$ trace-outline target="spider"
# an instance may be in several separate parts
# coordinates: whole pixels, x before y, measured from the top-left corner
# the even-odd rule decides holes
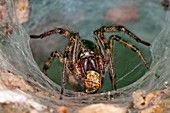
[[[68,30],[61,28],[56,28],[39,35],[30,35],[30,37],[36,39],[41,38],[41,39],[47,36],[57,33],[63,35],[69,39],[69,41],[66,47],[64,54],[57,50],[53,52],[52,52],[50,57],[43,67],[43,71],[45,75],[47,75],[47,71],[50,67],[51,64],[56,57],[58,57],[62,63],[63,64],[62,71],[61,95],[63,95],[65,82],[66,77],[70,83],[76,86],[79,86],[81,90],[88,94],[96,93],[101,87],[104,81],[104,77],[105,72],[109,70],[112,83],[112,87],[115,91],[116,89],[116,82],[114,70],[114,65],[112,61],[113,57],[113,51],[114,41],[117,41],[122,44],[129,48],[135,52],[136,52],[143,62],[147,70],[151,70],[150,69],[149,65],[140,51],[137,47],[126,41],[120,37],[116,35],[111,35],[107,40],[104,35],[105,32],[113,32],[120,31],[125,33],[138,42],[150,47],[150,43],[147,42],[142,40],[126,28],[123,26],[117,25],[119,26],[104,26],[94,31],[94,35],[95,43],[92,42],[87,40],[82,39],[78,33],[76,32],[72,32]]]

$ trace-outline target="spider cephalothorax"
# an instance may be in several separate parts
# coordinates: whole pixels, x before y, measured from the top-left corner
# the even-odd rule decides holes
[[[114,66],[112,62],[113,55],[112,53],[113,51],[114,41],[117,41],[122,44],[136,52],[143,62],[148,70],[149,70],[149,65],[138,48],[116,35],[112,35],[108,38],[108,42],[104,35],[105,32],[111,32],[120,31],[124,32],[137,41],[145,45],[150,46],[150,43],[144,41],[139,38],[123,26],[104,26],[93,32],[94,33],[94,37],[96,41],[96,43],[92,43],[91,41],[81,39],[78,33],[73,32],[69,32],[71,31],[60,28],[56,28],[50,31],[44,33],[40,35],[30,35],[31,38],[43,38],[52,34],[58,33],[63,35],[69,38],[69,42],[68,43],[65,50],[64,55],[62,53],[58,51],[52,52],[51,56],[44,66],[43,71],[46,75],[46,73],[55,57],[58,57],[63,64],[62,75],[61,94],[63,94],[64,88],[65,79],[67,76],[67,78],[71,77],[75,80],[71,80],[68,82],[81,86],[81,89],[86,93],[94,93],[98,91],[101,87],[103,82],[104,73],[108,70],[110,71],[110,75],[112,79],[112,86],[116,91],[116,83],[114,70]]]

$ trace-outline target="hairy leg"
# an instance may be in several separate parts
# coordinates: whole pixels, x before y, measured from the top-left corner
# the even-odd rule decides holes
[[[111,32],[120,31],[124,32],[130,36],[130,37],[134,39],[138,42],[143,44],[147,46],[150,46],[150,43],[147,42],[142,40],[130,31],[125,27],[123,26],[104,26],[97,30],[98,31],[99,31],[103,33],[106,32]]]
[[[114,66],[112,62],[112,52],[108,43],[105,37],[104,36],[103,32],[101,31],[96,30],[94,33],[94,37],[97,42],[101,44],[100,45],[103,47],[101,48],[100,49],[104,51],[103,55],[105,59],[104,69],[105,67],[106,69],[109,64],[110,66],[110,75],[112,79],[112,87],[115,91],[117,89],[116,86],[116,81],[115,77]]]
[[[112,39],[113,40],[114,40],[124,45],[129,48],[133,51],[137,53],[137,54],[141,59],[145,65],[145,68],[146,66],[147,70],[151,70],[150,69],[148,62],[147,62],[142,54],[138,48],[130,43],[124,40],[120,37],[115,35],[113,35],[109,37],[110,42],[109,40],[110,43]],[[112,45],[111,43],[110,45]]]
[[[71,37],[69,36],[73,33],[69,31],[61,28],[55,28],[55,29],[45,32],[39,35],[30,35],[30,38],[32,38],[36,39],[41,38],[41,39],[50,35],[55,34],[57,33],[65,36],[69,38]]]
[[[52,52],[48,60],[45,64],[43,68],[43,72],[46,76],[47,75],[47,71],[50,67],[51,64],[56,57],[58,57],[61,63],[62,62],[63,64],[63,55],[61,53],[61,51],[60,53],[57,49],[55,52]]]
[[[36,39],[40,38],[44,38],[50,35],[55,34],[57,33],[65,36],[69,38],[69,41],[67,45],[63,56],[59,51],[56,51],[52,53],[50,58],[49,59],[46,63],[43,69],[43,70],[46,75],[46,71],[49,69],[50,65],[54,59],[54,58],[58,56],[60,60],[61,60],[63,64],[62,73],[62,78],[61,91],[61,95],[63,95],[64,89],[65,80],[66,74],[67,65],[68,61],[74,61],[75,58],[72,58],[76,56],[75,55],[76,54],[71,52],[73,51],[72,50],[75,52],[76,51],[72,49],[75,49],[77,49],[74,46],[77,39],[75,39],[79,37],[78,33],[71,32],[67,30],[60,28],[55,28],[55,29],[48,31],[39,35],[30,35],[30,37]],[[73,54],[74,54],[73,56],[72,54]]]

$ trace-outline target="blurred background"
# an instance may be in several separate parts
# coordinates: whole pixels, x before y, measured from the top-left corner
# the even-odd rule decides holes
[[[29,3],[30,7],[29,20],[23,24],[24,29],[25,28],[29,35],[38,35],[49,30],[59,27],[70,30],[70,31],[79,32],[80,36],[84,39],[86,39],[94,42],[93,31],[103,26],[118,25],[123,25],[140,38],[146,41],[151,43],[155,40],[165,24],[165,18],[168,4],[167,0],[129,0],[97,0],[99,1],[92,0],[88,1],[82,0],[44,0],[40,1],[36,0],[30,0]],[[142,77],[147,71],[142,61],[135,52],[131,51],[131,49],[127,48],[119,43],[115,42],[114,53],[114,61],[117,85],[118,88],[121,88],[131,84]],[[33,55],[37,63],[42,70],[44,64],[48,59],[52,51],[59,50],[63,52],[69,39],[57,34],[49,36],[43,39],[31,39],[30,42]],[[138,47],[144,56],[151,66],[152,62],[151,47],[147,47],[135,41],[124,33],[120,32],[115,32],[111,33],[107,33],[105,34],[107,38],[111,35],[114,34],[121,36],[125,40],[129,42]],[[60,85],[61,84],[62,64],[56,58],[47,73],[49,78],[55,82]],[[105,73],[106,79],[102,88],[102,92],[103,91],[111,90],[111,82],[109,78],[108,73]],[[67,88],[71,89],[68,84]]]

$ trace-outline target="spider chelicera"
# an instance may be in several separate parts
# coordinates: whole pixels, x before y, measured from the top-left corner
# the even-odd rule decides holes
[[[31,38],[43,38],[50,35],[57,33],[58,33],[67,37],[68,37],[69,41],[66,47],[64,54],[63,54],[59,51],[52,52],[50,57],[43,67],[43,71],[46,76],[47,72],[48,68],[49,69],[51,64],[54,59],[54,58],[58,57],[62,63],[63,64],[62,73],[61,94],[62,95],[64,90],[64,86],[66,77],[71,84],[80,87],[83,92],[83,89],[85,93],[95,93],[101,88],[105,75],[104,77],[105,72],[109,70],[110,71],[110,75],[112,79],[112,86],[115,91],[116,89],[116,82],[114,70],[114,65],[112,61],[113,57],[112,51],[113,52],[114,41],[117,41],[122,44],[129,48],[135,52],[136,52],[143,62],[148,71],[150,69],[149,65],[142,54],[137,47],[126,41],[120,37],[116,35],[111,35],[108,40],[108,42],[104,35],[105,32],[111,32],[120,31],[124,32],[137,41],[147,46],[150,46],[150,43],[147,42],[142,40],[123,26],[104,26],[94,31],[94,38],[96,42],[97,43],[94,43],[90,41],[82,39],[77,32],[71,32],[67,30],[60,28],[56,28],[52,30],[46,32],[40,35],[30,35]]]

